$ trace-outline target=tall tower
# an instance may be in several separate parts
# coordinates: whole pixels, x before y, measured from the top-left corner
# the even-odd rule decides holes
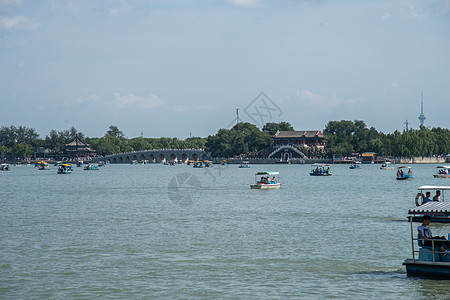
[[[426,118],[423,112],[423,93],[422,91],[421,104],[421,113],[418,118],[420,122],[420,127],[424,126],[424,122]]]

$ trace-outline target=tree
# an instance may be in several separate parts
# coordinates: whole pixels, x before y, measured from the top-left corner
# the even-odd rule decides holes
[[[17,158],[24,158],[29,157],[32,152],[32,148],[31,145],[24,143],[17,143],[13,146],[12,151],[12,155],[13,155]]]
[[[287,122],[283,122],[277,123],[270,122],[268,123],[267,123],[263,126],[262,131],[266,132],[270,135],[272,136],[273,135],[279,130],[280,131],[294,131],[294,129],[291,125],[291,124]]]
[[[111,125],[105,135],[106,136],[114,136],[121,139],[125,138],[125,137],[122,131],[119,130],[117,126],[113,125]]]

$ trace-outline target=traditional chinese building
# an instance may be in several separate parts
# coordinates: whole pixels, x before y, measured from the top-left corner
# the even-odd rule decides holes
[[[271,137],[274,139],[274,147],[286,146],[301,147],[313,147],[324,148],[325,144],[324,140],[325,137],[320,130],[313,130],[309,131],[277,131],[274,136]]]
[[[68,157],[69,158],[87,158],[92,156],[95,152],[95,150],[91,149],[89,144],[86,143],[81,140],[77,134],[74,140],[71,142],[65,145],[64,155]]]

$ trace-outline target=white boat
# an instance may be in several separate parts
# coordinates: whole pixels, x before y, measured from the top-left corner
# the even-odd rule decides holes
[[[281,187],[281,183],[279,181],[279,172],[267,171],[263,171],[265,172],[259,172],[255,174],[255,183],[254,185],[250,185],[251,189],[278,189]]]
[[[331,176],[332,174],[330,170],[331,165],[329,164],[321,164],[315,163],[317,164],[312,164],[311,167],[310,175],[313,176]]]
[[[71,164],[61,164],[58,169],[57,174],[70,174],[72,172],[73,168]]]
[[[239,167],[240,168],[250,168],[250,162],[248,161],[242,161]]]
[[[359,161],[355,161],[357,162],[352,163],[349,168],[352,169],[360,169],[361,167],[361,162]]]
[[[390,165],[392,163],[390,162],[386,162],[382,164],[380,168],[380,169],[385,170],[390,169],[394,169],[394,167]]]
[[[450,166],[437,166],[437,173],[433,175],[436,178],[450,178]]]
[[[417,234],[417,230],[413,228],[412,222],[414,222],[410,216],[411,232],[412,258],[407,259],[402,263],[406,268],[407,276],[413,276],[426,277],[444,279],[450,279],[450,255],[445,255],[445,252],[440,251],[439,247],[430,246],[424,246],[422,241],[419,237],[415,238],[413,237]],[[445,240],[431,240],[434,245],[434,241],[443,241]],[[417,241],[417,247],[415,242],[415,241]]]
[[[410,209],[408,213],[412,218],[412,222],[421,222],[424,214],[430,215],[432,222],[450,223],[450,203],[445,202],[446,197],[450,192],[450,186],[443,186],[423,185],[418,188],[419,191],[415,198],[415,203],[416,207]],[[426,195],[430,191],[430,195],[429,199],[425,199]]]

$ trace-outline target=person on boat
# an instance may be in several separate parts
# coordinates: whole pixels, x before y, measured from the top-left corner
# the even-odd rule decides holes
[[[450,251],[445,249],[444,246],[448,248],[450,248],[450,242],[446,240],[446,238],[442,236],[439,236],[433,237],[432,233],[429,227],[427,226],[429,225],[431,221],[431,217],[428,215],[424,215],[423,218],[422,225],[418,226],[419,245],[421,244],[424,246],[432,247],[433,246],[433,242],[430,240],[439,240],[434,242],[434,247],[439,247],[440,251],[444,252],[444,255],[447,255]],[[443,241],[439,241],[440,240],[444,240]]]
[[[423,199],[422,204],[424,204],[428,202],[429,202],[433,201],[430,199],[431,195],[431,194],[430,192],[426,192],[426,194],[424,198]]]
[[[433,198],[433,201],[440,201],[440,197],[441,193],[439,189],[438,191],[437,189],[436,194]]]

